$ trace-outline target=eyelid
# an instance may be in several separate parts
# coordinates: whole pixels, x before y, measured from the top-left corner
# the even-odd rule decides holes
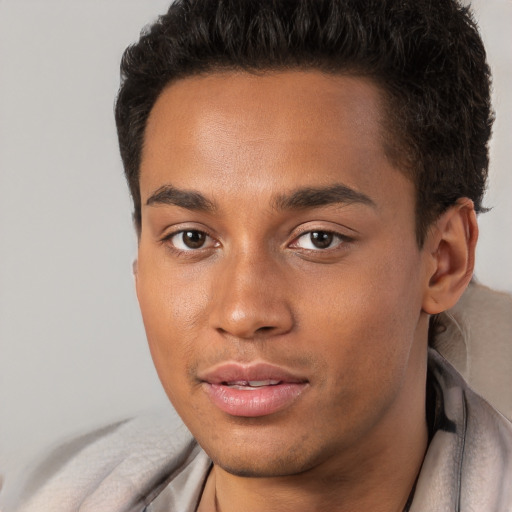
[[[290,230],[290,237],[295,239],[304,234],[314,232],[325,232],[334,234],[347,239],[355,239],[359,233],[358,231],[350,227],[341,224],[328,221],[319,220],[317,221],[313,221],[303,222],[297,225]]]

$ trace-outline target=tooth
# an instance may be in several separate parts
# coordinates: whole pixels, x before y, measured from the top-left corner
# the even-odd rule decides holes
[[[248,384],[252,387],[259,387],[264,386],[275,385],[279,383],[279,381],[275,380],[266,380],[262,381],[248,381]]]

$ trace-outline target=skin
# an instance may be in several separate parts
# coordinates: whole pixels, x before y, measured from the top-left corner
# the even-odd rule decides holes
[[[151,353],[165,391],[188,427],[214,462],[199,510],[289,511],[402,511],[420,468],[427,445],[425,398],[428,317],[457,299],[470,276],[467,242],[477,240],[472,204],[466,199],[441,218],[420,250],[415,239],[415,185],[392,164],[385,151],[381,91],[371,81],[356,77],[324,75],[317,71],[256,74],[219,73],[180,80],[168,86],[156,102],[147,124],[141,167],[142,222],[136,271],[136,286]],[[264,361],[284,368],[307,379],[306,389],[290,406],[274,414],[255,418],[235,417],[219,410],[206,394],[197,375],[224,361],[249,362]],[[320,189],[321,204],[313,204],[310,196],[294,202],[289,199],[297,190]],[[183,230],[205,238],[192,248],[184,243]],[[328,238],[325,248],[313,245],[312,232]],[[342,186],[345,194],[326,195],[325,189]]]

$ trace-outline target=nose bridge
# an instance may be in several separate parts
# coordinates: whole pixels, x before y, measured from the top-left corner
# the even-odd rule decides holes
[[[219,331],[240,338],[248,339],[264,335],[268,336],[285,333],[292,328],[293,320],[292,312],[287,298],[286,287],[282,287],[279,261],[271,255],[269,251],[244,249],[232,254],[223,261],[213,294],[214,305],[211,317],[212,326]]]

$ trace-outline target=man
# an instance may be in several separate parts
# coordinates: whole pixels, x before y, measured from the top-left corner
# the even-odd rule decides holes
[[[178,1],[124,55],[116,116],[122,156],[132,196],[140,251],[133,272],[152,357],[166,392],[194,439],[139,420],[112,426],[79,441],[44,466],[53,473],[43,485],[32,485],[20,510],[278,511],[504,511],[512,509],[511,469],[512,426],[468,388],[457,372],[427,345],[435,334],[436,316],[455,305],[472,277],[477,236],[476,212],[481,211],[488,164],[487,148],[492,122],[489,99],[489,73],[482,44],[468,11],[452,0],[199,1]]]

